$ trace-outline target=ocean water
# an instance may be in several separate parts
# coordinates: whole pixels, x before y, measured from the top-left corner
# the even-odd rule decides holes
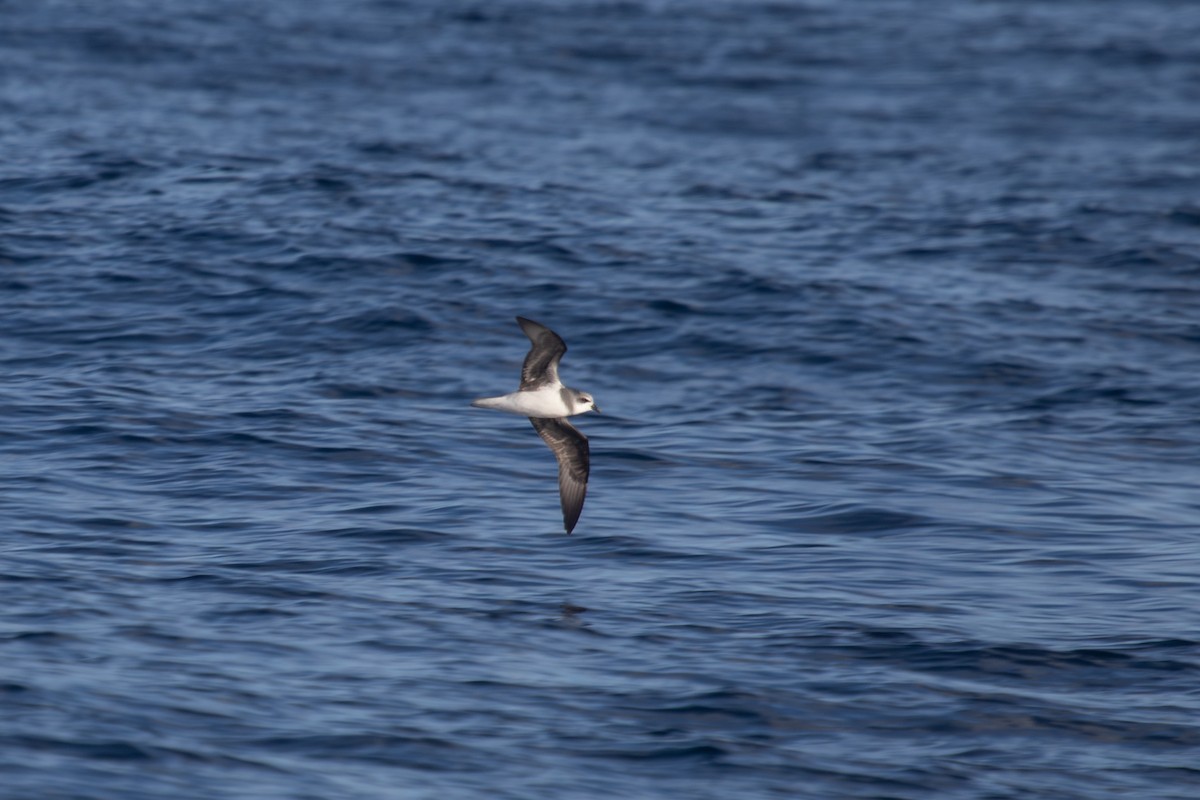
[[[450,798],[1190,799],[1200,792],[1200,7],[1181,0],[855,0],[426,0],[113,2],[0,2],[0,799],[19,800]],[[472,397],[514,390],[527,344],[514,315],[547,323],[568,341],[563,379],[594,394],[605,413],[577,419],[593,448],[591,492],[575,535],[562,533],[553,458],[524,419],[469,408]]]

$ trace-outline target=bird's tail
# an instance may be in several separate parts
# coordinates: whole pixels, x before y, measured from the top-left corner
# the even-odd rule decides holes
[[[501,397],[486,397],[476,399],[471,402],[471,406],[479,408],[496,408],[502,399]]]

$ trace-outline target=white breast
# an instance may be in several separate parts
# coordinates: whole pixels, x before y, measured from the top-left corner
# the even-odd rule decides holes
[[[515,406],[524,416],[543,417],[562,417],[570,415],[572,410],[564,401],[559,388],[547,386],[535,391],[518,392],[508,396],[515,399]]]

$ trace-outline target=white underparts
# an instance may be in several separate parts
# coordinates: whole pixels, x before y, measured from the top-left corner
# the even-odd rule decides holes
[[[481,398],[471,402],[474,407],[488,408],[528,417],[559,418],[574,415],[577,411],[564,400],[561,386],[545,386],[536,390],[528,391],[520,391],[497,397]]]

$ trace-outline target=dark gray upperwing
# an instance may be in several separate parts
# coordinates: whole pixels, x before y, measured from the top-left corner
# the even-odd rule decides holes
[[[534,321],[518,316],[516,319],[524,332],[531,341],[532,345],[523,363],[520,390],[524,391],[538,388],[545,385],[559,382],[558,365],[567,348],[563,340],[550,329]]]
[[[590,467],[590,455],[587,437],[563,418],[529,418],[534,428],[554,453],[559,464],[559,489],[565,529],[569,535],[578,521],[584,504]]]

